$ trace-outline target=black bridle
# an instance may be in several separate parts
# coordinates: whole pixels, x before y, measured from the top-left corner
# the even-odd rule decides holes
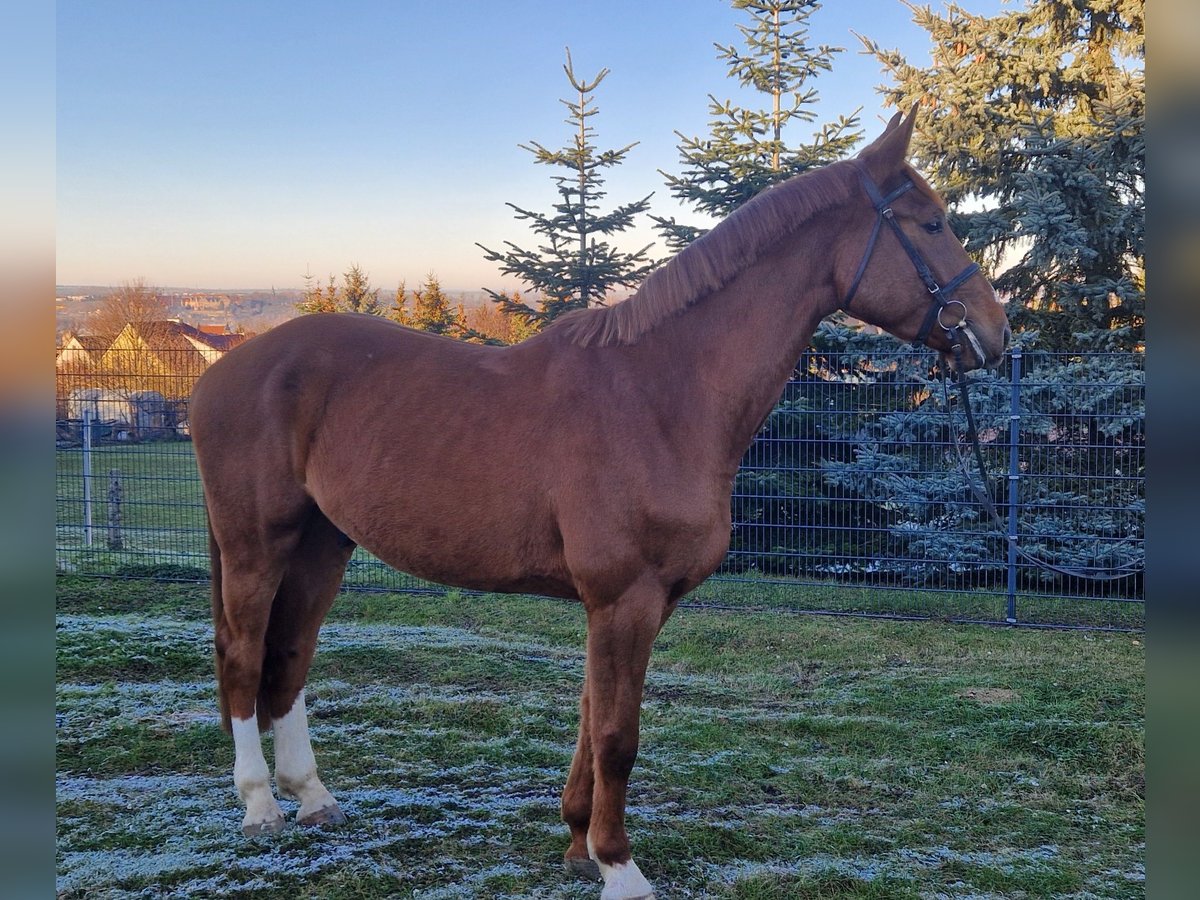
[[[873,253],[879,236],[882,224],[886,222],[907,254],[924,286],[931,296],[931,305],[919,331],[912,343],[916,347],[924,346],[935,322],[948,334],[952,344],[961,344],[958,333],[966,322],[966,305],[953,297],[953,292],[980,271],[979,265],[973,262],[943,286],[939,283],[922,255],[901,228],[894,216],[891,205],[894,200],[916,186],[910,178],[885,196],[860,164],[854,162],[861,183],[878,214],[853,281],[840,308],[849,312],[849,306],[857,291]],[[957,304],[962,310],[962,315],[958,322],[947,326],[942,320],[942,314],[949,306]]]
[[[846,312],[858,289],[877,243],[882,224],[886,222],[907,254],[924,286],[931,296],[931,305],[912,346],[924,347],[935,322],[947,334],[955,362],[954,378],[958,383],[962,407],[967,423],[967,439],[983,482],[982,487],[975,484],[968,471],[969,466],[956,445],[968,486],[1019,556],[1039,567],[1064,575],[1091,580],[1115,580],[1129,577],[1142,571],[1136,564],[1111,567],[1071,567],[1055,565],[1030,554],[1018,545],[1016,536],[1007,534],[1007,526],[990,494],[990,480],[984,460],[968,392],[968,380],[962,356],[963,338],[967,339],[983,363],[979,347],[967,323],[965,303],[953,297],[953,292],[981,270],[974,261],[943,286],[939,283],[921,254],[896,221],[891,206],[894,200],[916,186],[909,178],[885,196],[860,164],[854,162],[861,183],[872,203],[877,216],[857,271],[841,307]],[[951,304],[960,306],[963,314],[957,322],[947,325],[942,319],[942,314]],[[950,413],[947,379],[943,376],[943,393],[946,411]]]

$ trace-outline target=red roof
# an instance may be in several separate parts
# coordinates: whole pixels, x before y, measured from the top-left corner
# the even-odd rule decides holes
[[[160,320],[134,324],[135,330],[152,349],[174,349],[181,338],[191,338],[215,350],[226,351],[245,340],[245,335],[225,332],[223,328],[220,333],[212,333],[179,321],[171,320]]]

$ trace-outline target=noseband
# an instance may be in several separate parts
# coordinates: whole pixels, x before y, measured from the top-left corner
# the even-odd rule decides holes
[[[953,298],[953,292],[980,271],[979,266],[973,262],[945,285],[939,284],[925,260],[895,220],[891,205],[894,200],[915,187],[909,178],[885,197],[861,165],[854,163],[860,180],[876,211],[877,217],[860,264],[841,308],[848,311],[872,256],[883,222],[888,224],[908,256],[923,284],[931,296],[930,308],[913,343],[914,348],[924,346],[935,321],[947,334],[953,343],[960,343],[958,331],[964,332],[976,352],[980,349],[966,323],[966,305],[961,301]],[[942,313],[953,304],[962,308],[962,316],[958,322],[948,326],[941,320]]]

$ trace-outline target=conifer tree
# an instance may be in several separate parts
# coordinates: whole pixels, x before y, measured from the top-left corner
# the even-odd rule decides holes
[[[320,280],[314,278],[309,272],[304,275],[305,287],[301,300],[296,304],[296,308],[301,314],[330,313],[340,311],[337,288],[333,276],[329,276],[328,288],[322,288]]]
[[[866,37],[860,38],[895,80],[883,93],[900,109],[918,100],[926,107],[912,145],[914,160],[956,212],[951,223],[972,254],[987,264],[999,292],[1014,299],[1008,311],[1014,327],[1040,331],[1039,345],[1051,349],[1132,347],[1142,340],[1144,321],[1144,0],[1027,0],[1025,7],[986,18],[951,4],[942,15],[923,7],[911,7],[914,21],[931,35],[934,63],[921,68]]]
[[[733,0],[733,7],[747,13],[751,24],[737,26],[744,40],[744,49],[715,43],[719,58],[727,63],[728,75],[744,87],[764,96],[765,109],[750,109],[710,94],[711,133],[703,137],[689,137],[677,131],[683,173],[676,176],[663,172],[672,195],[703,213],[722,218],[770,185],[844,157],[861,137],[856,113],[822,125],[809,143],[789,143],[784,136],[795,125],[811,125],[816,118],[817,91],[811,84],[819,73],[831,71],[834,58],[843,48],[810,44],[808,21],[821,5],[817,0]],[[704,229],[655,216],[656,225],[672,249],[679,249],[704,233]]]
[[[449,298],[443,291],[436,275],[430,271],[423,285],[413,290],[413,307],[407,324],[414,328],[437,334],[449,334],[459,322],[460,318],[451,307]]]
[[[385,312],[385,316],[402,325],[412,327],[411,313],[407,304],[408,293],[405,281],[401,280],[394,295],[393,304]]]
[[[357,263],[343,274],[343,286],[339,288],[332,273],[324,287],[309,274],[304,275],[305,287],[301,300],[296,304],[297,310],[304,314],[338,312],[355,312],[374,315],[384,315],[385,311],[379,301],[379,289],[371,287],[368,277]]]
[[[493,297],[492,304],[462,310],[461,322],[456,326],[456,336],[469,342],[501,346],[516,344],[537,333],[536,323],[532,324],[519,314],[508,314]],[[513,290],[510,295],[503,292],[496,292],[503,298],[519,305],[523,303],[520,290]]]
[[[356,262],[344,273],[340,307],[345,311],[376,315],[384,315],[384,310],[380,303],[379,294],[379,289],[371,287],[369,279]]]
[[[619,149],[599,150],[593,142],[594,130],[588,121],[598,113],[592,94],[610,72],[606,67],[590,80],[577,78],[568,49],[564,72],[576,95],[571,99],[562,101],[570,113],[566,121],[573,128],[572,140],[560,150],[550,150],[536,142],[520,146],[532,154],[536,163],[566,171],[553,177],[559,198],[549,213],[532,211],[507,203],[544,243],[531,251],[506,240],[507,251],[499,252],[480,245],[489,261],[499,263],[502,274],[514,276],[528,286],[526,293],[536,296],[537,307],[489,289],[487,293],[503,312],[524,322],[527,328],[537,331],[566,311],[604,304],[609,293],[616,287],[635,288],[653,267],[647,256],[650,244],[633,253],[618,250],[606,239],[631,227],[636,217],[647,210],[650,197],[618,206],[605,214],[598,207],[604,196],[602,170],[620,164],[637,142]]]
[[[501,346],[515,344],[520,342],[536,333],[521,318],[505,315],[496,303],[489,303],[463,310],[462,323],[458,330],[460,338],[471,342]],[[513,301],[521,302],[520,291],[513,291],[512,296]]]

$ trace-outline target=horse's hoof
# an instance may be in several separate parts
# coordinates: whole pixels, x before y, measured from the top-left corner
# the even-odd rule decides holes
[[[620,891],[611,891],[606,887],[601,894],[601,900],[655,900],[655,895],[653,891],[649,893],[640,893],[633,895],[627,894]]]
[[[565,868],[568,874],[580,879],[596,881],[601,878],[600,870],[596,862],[589,858],[567,857],[564,861]]]
[[[627,862],[600,866],[605,881],[600,900],[654,900],[654,888],[645,878],[635,862],[628,860]]]
[[[242,830],[245,837],[251,838],[260,836],[277,834],[283,831],[286,826],[286,821],[281,815],[279,817],[263,822],[248,824],[243,824]]]
[[[297,824],[303,827],[316,827],[342,825],[346,822],[347,818],[338,805],[335,803],[324,807],[297,820]]]

